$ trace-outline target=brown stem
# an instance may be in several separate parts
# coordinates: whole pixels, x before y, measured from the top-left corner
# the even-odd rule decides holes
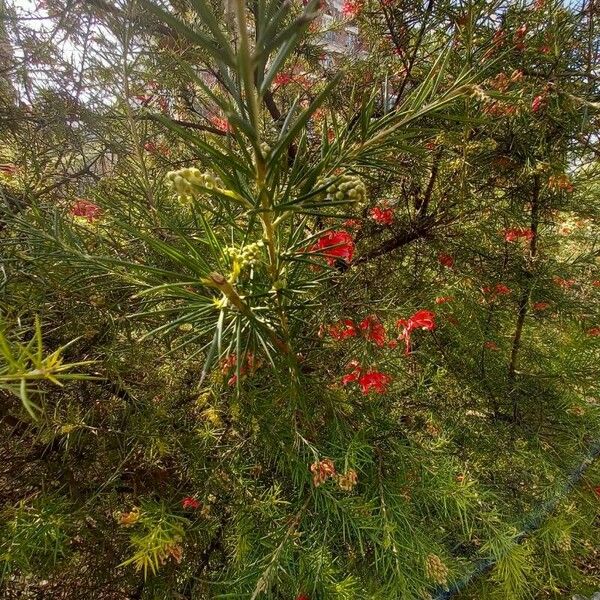
[[[419,239],[426,237],[433,227],[434,223],[432,217],[418,219],[418,221],[408,228],[400,231],[392,238],[384,242],[379,246],[367,252],[355,260],[353,264],[361,264],[383,255],[391,252],[401,247]]]
[[[518,313],[508,370],[509,383],[514,383],[515,379],[519,353],[524,325],[528,310],[529,301],[532,290],[532,268],[524,273],[528,280],[522,292],[518,305]],[[530,254],[530,260],[533,268],[537,254],[537,242],[538,234],[539,212],[540,179],[537,175],[534,179],[534,183],[531,207],[531,228],[533,235],[531,239],[529,248]],[[516,399],[513,402],[513,420],[517,421],[518,413],[518,407]]]

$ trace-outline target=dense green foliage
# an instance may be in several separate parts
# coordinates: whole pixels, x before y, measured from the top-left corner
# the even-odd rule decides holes
[[[493,564],[460,591],[458,598],[563,598],[600,591],[600,470],[594,456],[600,442],[600,300],[598,127],[597,10],[595,3],[397,1],[345,2],[343,15],[316,0],[307,3],[128,0],[77,2],[49,0],[32,12],[0,0],[2,146],[0,150],[0,457],[0,588],[7,597],[58,598],[433,599],[487,558]],[[361,46],[339,54],[322,46],[327,35],[359,32]]]

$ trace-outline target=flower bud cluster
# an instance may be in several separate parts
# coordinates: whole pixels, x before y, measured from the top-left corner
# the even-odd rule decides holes
[[[210,189],[219,189],[223,188],[223,182],[218,178],[209,173],[202,173],[198,168],[185,168],[175,171],[171,171],[167,173],[166,177],[171,186],[180,196],[187,197],[191,196],[194,191],[194,186],[201,186]]]
[[[223,252],[226,257],[230,258],[233,264],[240,270],[247,266],[253,266],[261,259],[263,251],[264,243],[261,239],[258,241],[243,247],[244,248],[228,247],[224,248]]]
[[[326,193],[325,199],[329,201],[365,202],[367,192],[366,187],[360,177],[351,175],[343,175],[340,177],[333,176],[318,182],[319,187],[325,187]]]

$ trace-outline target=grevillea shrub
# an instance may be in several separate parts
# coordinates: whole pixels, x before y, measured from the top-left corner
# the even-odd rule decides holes
[[[594,4],[448,2],[262,2],[47,1],[28,16],[20,4],[0,3],[9,27],[1,29],[0,71],[2,102],[11,118],[1,150],[0,393],[2,527],[0,531],[0,585],[6,598],[434,599],[461,580],[461,598],[589,598],[599,587],[598,523],[600,471],[593,458],[600,435],[598,397],[600,333],[598,249],[598,146],[597,9]]]

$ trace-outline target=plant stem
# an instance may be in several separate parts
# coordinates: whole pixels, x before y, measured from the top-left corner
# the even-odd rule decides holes
[[[518,314],[512,346],[510,361],[508,369],[508,376],[510,385],[514,383],[522,335],[525,319],[527,315],[529,301],[532,290],[532,280],[533,276],[532,269],[525,272],[527,281],[520,298],[518,306]],[[531,230],[533,234],[531,239],[529,249],[532,268],[537,256],[537,244],[539,216],[540,177],[536,174],[534,181],[531,209]],[[518,404],[516,399],[513,399],[513,420],[517,421],[518,413]]]

